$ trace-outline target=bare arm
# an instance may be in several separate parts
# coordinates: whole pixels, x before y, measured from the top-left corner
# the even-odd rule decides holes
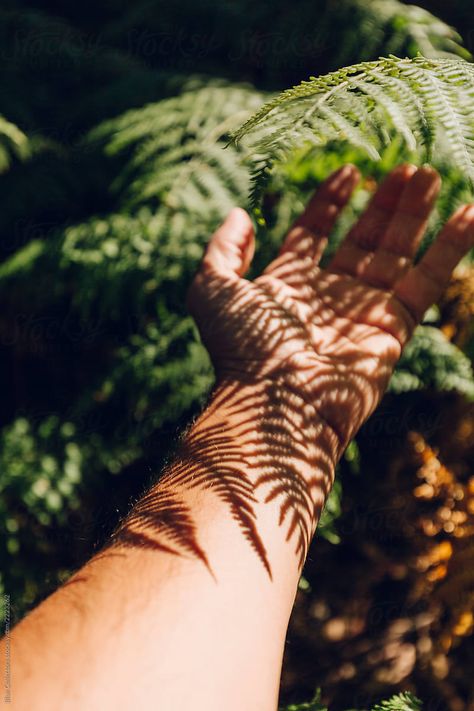
[[[208,407],[184,437],[177,458],[115,534],[107,547],[19,624],[12,633],[12,700],[14,709],[126,709],[275,711],[285,634],[303,562],[321,510],[333,480],[335,466],[349,440],[378,404],[400,352],[427,307],[439,296],[457,262],[474,242],[474,207],[458,209],[418,267],[411,264],[439,187],[439,178],[432,170],[401,166],[388,177],[326,271],[317,267],[327,234],[358,180],[357,170],[348,165],[327,180],[287,236],[279,256],[254,283],[242,278],[254,254],[252,223],[242,210],[234,210],[212,239],[189,293],[189,302],[216,368],[217,382]]]

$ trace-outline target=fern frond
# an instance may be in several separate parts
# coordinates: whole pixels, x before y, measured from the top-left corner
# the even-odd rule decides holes
[[[327,705],[321,703],[321,692],[319,688],[316,693],[314,698],[310,701],[299,704],[292,704],[284,708],[280,709],[280,711],[327,711]]]
[[[258,200],[272,166],[285,160],[294,149],[304,144],[323,145],[335,137],[363,149],[370,158],[376,158],[379,150],[395,135],[399,135],[410,150],[418,149],[420,159],[429,160],[437,141],[447,144],[453,163],[474,183],[474,123],[471,116],[474,111],[474,66],[461,60],[445,59],[434,60],[419,56],[414,59],[402,59],[391,56],[371,62],[362,62],[310,80],[285,91],[258,110],[232,137],[237,144],[244,136],[249,136],[258,158],[252,172],[253,198]]]
[[[404,692],[380,703],[373,707],[373,711],[421,711],[422,706],[421,701],[409,692]]]
[[[142,109],[130,111],[116,119],[103,123],[90,134],[88,142],[104,142],[106,153],[113,156],[131,155],[114,184],[114,189],[123,194],[125,208],[133,208],[152,200],[173,210],[191,211],[208,215],[212,204],[219,215],[225,215],[237,200],[246,201],[249,187],[248,171],[240,164],[240,157],[235,150],[223,151],[231,132],[263,102],[261,94],[250,88],[212,85],[194,91],[188,90],[179,96],[152,104]]]
[[[347,0],[339,5],[338,11],[346,20],[348,38],[352,39],[353,46],[341,44],[337,59],[339,65],[344,64],[350,55],[370,59],[378,54],[397,54],[415,56],[418,52],[429,58],[457,55],[464,58],[469,58],[469,52],[461,45],[462,39],[457,31],[425,9],[414,5],[408,5],[398,0]],[[358,28],[358,32],[349,32],[350,23]]]
[[[402,692],[372,707],[371,711],[421,711],[422,707],[421,701],[409,692]],[[327,711],[327,705],[321,703],[319,690],[313,701],[300,704],[292,704],[284,708],[279,711]],[[352,711],[357,711],[353,709]]]
[[[382,74],[380,83],[363,79],[352,79],[352,84],[368,97],[372,97],[375,103],[382,107],[390,119],[392,124],[401,135],[409,150],[416,150],[416,139],[413,131],[407,123],[403,112],[399,104],[391,95],[386,86],[384,88],[383,81],[384,77]],[[361,121],[364,117],[365,111],[365,107],[356,105],[354,108],[361,109]],[[349,140],[352,144],[363,148],[365,146],[355,143],[349,133]],[[379,158],[378,152],[372,147],[376,159]],[[375,77],[375,72],[372,72],[372,77]]]
[[[439,329],[425,325],[417,328],[411,340],[404,351],[390,382],[389,389],[393,392],[398,393],[429,388],[439,391],[446,391],[455,390],[474,400],[474,375],[469,358],[455,345],[449,341]]]

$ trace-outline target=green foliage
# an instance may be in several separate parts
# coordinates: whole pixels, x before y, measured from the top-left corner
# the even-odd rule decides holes
[[[406,5],[396,0],[349,0],[338,5],[339,25],[346,29],[338,44],[340,48],[334,59],[335,66],[342,66],[350,62],[354,56],[361,60],[375,58],[381,54],[393,54],[414,57],[418,52],[427,57],[458,56],[469,59],[469,52],[461,45],[462,41],[458,32],[428,11],[415,5]],[[355,34],[351,29],[351,22],[359,28]]]
[[[474,374],[470,360],[459,348],[447,340],[440,330],[431,326],[424,325],[417,328],[414,335],[403,351],[401,358],[392,377],[389,388],[393,393],[399,393],[427,388],[443,391],[456,390],[470,398],[474,398]]]
[[[407,150],[419,161],[431,160],[435,147],[439,145],[443,156],[450,155],[453,162],[472,182],[474,178],[474,126],[470,117],[474,107],[474,66],[461,60],[429,60],[421,56],[411,59],[401,59],[392,56],[371,62],[362,62],[310,80],[284,92],[264,105],[232,136],[236,142],[249,135],[256,155],[253,170],[253,203],[258,204],[273,165],[285,161],[296,148],[306,145],[324,146],[331,141],[345,141],[365,152],[371,158],[377,160],[384,147],[389,144],[395,134],[399,136]]]
[[[112,524],[156,474],[177,432],[201,406],[214,379],[208,357],[184,306],[184,294],[210,234],[235,203],[248,208],[252,165],[263,193],[268,228],[258,230],[257,271],[274,253],[286,228],[316,185],[344,161],[355,161],[369,182],[378,179],[403,158],[422,160],[435,150],[444,183],[438,222],[470,193],[464,173],[472,174],[472,65],[451,59],[468,56],[455,31],[426,11],[394,0],[357,0],[305,2],[290,7],[285,0],[270,3],[179,0],[157,8],[154,2],[114,3],[107,23],[108,7],[92,7],[79,18],[77,6],[65,1],[58,10],[63,19],[27,7],[1,11],[0,38],[7,60],[0,68],[2,86],[0,132],[0,168],[4,203],[0,217],[0,374],[4,374],[0,414],[0,511],[7,531],[0,544],[1,587],[10,594],[18,618],[88,556],[110,527],[101,528],[104,514]],[[423,326],[405,352],[391,385],[394,393],[428,387],[472,393],[473,381],[468,361],[436,328]],[[344,482],[337,481],[319,524],[319,534],[334,544],[339,541],[335,523],[340,514]],[[328,247],[332,251],[371,193],[364,184],[348,208]],[[353,61],[359,64],[312,80],[274,99],[273,91],[317,71],[321,74]],[[104,508],[89,529],[71,526],[76,514],[81,522],[101,504]],[[353,469],[363,468],[355,441],[345,454]],[[247,126],[249,137],[237,128],[269,98],[271,102]],[[385,709],[415,709],[411,699],[401,697]],[[261,170],[284,158],[267,184]],[[427,58],[377,60],[378,55],[416,56],[419,51]],[[296,708],[322,710],[319,700]],[[224,149],[234,131],[240,140]],[[165,40],[177,37],[171,50]]]
[[[1,469],[4,475],[0,489],[4,495],[22,501],[30,516],[34,516],[40,523],[49,524],[52,516],[64,514],[66,500],[71,507],[79,505],[75,490],[82,477],[82,453],[74,441],[75,427],[70,423],[61,423],[55,416],[44,419],[34,433],[31,424],[25,419],[19,418],[3,431],[3,447],[0,459]],[[7,530],[11,533],[18,532],[18,519],[6,519]],[[18,548],[14,542],[16,537],[10,536],[7,547],[11,553],[18,552]],[[36,476],[33,481],[27,476],[31,469],[35,470]],[[48,450],[55,444],[53,456]],[[61,450],[61,457],[56,455]]]
[[[101,125],[90,134],[88,141],[103,142],[106,154],[112,156],[127,154],[128,160],[112,185],[112,189],[120,194],[123,208],[132,210],[144,203],[163,206],[173,213],[178,212],[184,217],[191,213],[206,220],[227,214],[236,201],[245,202],[249,186],[248,173],[234,150],[223,151],[231,132],[262,103],[263,96],[250,87],[231,86],[224,82],[208,82],[207,86],[192,89],[192,81],[180,95],[124,114],[118,118]]]
[[[404,692],[371,707],[371,711],[421,711],[422,705],[420,701],[409,692]],[[291,704],[280,711],[328,711],[326,706],[320,702],[320,694],[318,693],[313,701],[301,704]],[[356,711],[355,709],[350,711]]]
[[[382,702],[374,707],[373,711],[420,711],[422,707],[421,701],[408,692],[405,692]]]
[[[318,690],[313,700],[309,702],[307,702],[300,704],[292,704],[279,711],[327,711],[327,706],[321,703],[320,698],[320,691]]]
[[[32,584],[36,576],[43,575],[43,590],[47,589],[47,576],[44,569],[46,552],[49,544],[47,532],[67,525],[70,513],[79,510],[80,500],[78,491],[85,474],[83,466],[87,458],[86,448],[78,445],[75,437],[76,427],[70,422],[61,422],[57,416],[47,416],[42,421],[34,423],[24,418],[17,418],[1,432],[0,470],[2,474],[0,482],[0,513],[5,529],[2,544],[2,571],[0,575],[0,593],[15,593],[11,603],[16,611],[20,612],[37,597],[37,584]],[[27,576],[19,561],[31,551],[33,553],[30,569]]]
[[[336,544],[340,541],[339,535],[335,528],[335,523],[341,512],[341,508],[342,486],[340,480],[337,478],[327,499],[318,523],[318,534],[330,542]]]

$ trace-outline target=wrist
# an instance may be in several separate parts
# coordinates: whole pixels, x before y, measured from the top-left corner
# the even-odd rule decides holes
[[[191,440],[199,438],[201,433],[219,431],[220,435],[216,440],[213,454],[216,476],[219,481],[223,466],[229,474],[235,464],[234,474],[241,477],[242,485],[247,487],[252,499],[251,509],[262,506],[271,509],[287,540],[293,542],[301,566],[304,561],[309,544],[327,496],[332,486],[337,459],[340,454],[340,444],[334,432],[319,416],[315,409],[297,390],[286,383],[273,380],[228,379],[221,378],[214,389],[208,409],[203,414],[203,421],[198,421],[190,434]]]
[[[285,376],[266,378],[240,375],[224,376],[219,377],[211,394],[209,405],[204,415],[220,421],[222,425],[233,429],[241,444],[249,451],[254,452],[259,449],[273,451],[276,458],[299,459],[306,468],[317,469],[317,461],[314,461],[314,447],[318,450],[319,455],[324,451],[326,466],[333,473],[336,465],[345,448],[345,444],[336,430],[321,415],[317,408],[304,393],[304,389],[295,377]]]
[[[270,548],[281,536],[296,553],[297,562],[302,565],[321,510],[332,484],[336,460],[334,434],[317,416],[316,412],[298,393],[275,381],[221,378],[214,389],[208,406],[182,439],[175,458],[158,483],[135,507],[116,539],[123,544],[147,546],[158,545],[162,548],[186,552],[208,564],[208,547],[200,543],[203,532],[210,528],[223,526],[223,521],[233,521],[232,525],[257,554],[267,571],[271,574]]]

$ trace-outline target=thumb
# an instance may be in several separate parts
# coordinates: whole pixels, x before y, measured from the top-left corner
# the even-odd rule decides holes
[[[250,218],[246,211],[237,207],[232,209],[223,223],[212,236],[203,259],[203,264],[211,267],[215,270],[224,274],[241,276],[246,273],[254,256],[255,246],[255,239],[253,226]]]

